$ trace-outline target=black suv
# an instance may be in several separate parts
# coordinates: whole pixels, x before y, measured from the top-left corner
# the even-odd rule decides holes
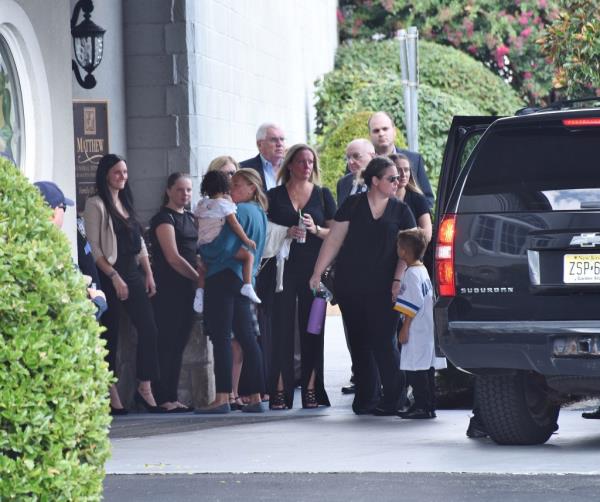
[[[491,438],[499,444],[534,444],[546,442],[555,429],[561,402],[579,396],[600,395],[600,108],[540,110],[508,118],[486,117],[455,117],[448,139],[439,183],[436,209],[435,280],[438,297],[434,309],[437,341],[448,359],[458,367],[477,375],[475,401]]]

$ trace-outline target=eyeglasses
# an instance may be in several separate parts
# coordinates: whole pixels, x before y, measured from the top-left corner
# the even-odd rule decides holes
[[[65,204],[61,204],[57,206],[58,208],[63,209],[63,210],[66,214],[67,206]]]
[[[400,180],[400,175],[392,175],[390,176],[384,177],[388,182],[392,183],[396,182]]]
[[[348,163],[353,160],[355,161],[359,161],[364,157],[359,153],[354,153],[350,155],[347,155],[345,158],[346,163]]]

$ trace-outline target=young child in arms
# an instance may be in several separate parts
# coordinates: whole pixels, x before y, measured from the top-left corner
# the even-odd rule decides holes
[[[243,285],[240,293],[256,303],[262,303],[252,286],[252,275],[254,256],[250,250],[256,250],[256,243],[247,236],[237,219],[236,214],[237,209],[236,205],[229,196],[230,184],[227,175],[219,171],[210,171],[205,174],[201,186],[201,194],[205,197],[198,202],[194,213],[198,220],[198,245],[207,244],[213,241],[219,234],[226,223],[244,244],[236,253],[235,258],[242,262]],[[204,277],[202,273],[194,302],[194,310],[199,313],[203,312]]]

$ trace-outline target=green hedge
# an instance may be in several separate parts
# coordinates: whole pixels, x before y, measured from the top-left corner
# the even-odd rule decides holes
[[[46,500],[50,501],[99,500],[102,492],[103,466],[109,455],[108,426],[110,422],[107,390],[111,380],[104,356],[103,342],[99,338],[100,328],[94,317],[95,309],[87,298],[83,279],[72,264],[70,244],[64,234],[49,221],[51,213],[35,187],[7,160],[0,158],[0,379],[0,500]]]
[[[422,40],[419,45],[420,73],[419,102],[419,149],[425,160],[430,180],[435,191],[448,130],[454,115],[510,115],[525,104],[508,85],[479,62],[458,50]],[[338,128],[344,129],[347,118],[369,110],[386,110],[393,116],[399,131],[405,131],[403,90],[400,80],[398,46],[396,41],[354,41],[338,47],[335,69],[317,83],[316,98],[318,143],[322,154],[329,158],[343,158],[343,146],[337,142]],[[328,160],[324,164],[323,178],[326,185],[333,189],[340,165]]]

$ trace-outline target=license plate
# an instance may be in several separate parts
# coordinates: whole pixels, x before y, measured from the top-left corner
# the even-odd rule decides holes
[[[566,254],[564,258],[563,279],[564,283],[577,283],[600,284],[600,254]]]

